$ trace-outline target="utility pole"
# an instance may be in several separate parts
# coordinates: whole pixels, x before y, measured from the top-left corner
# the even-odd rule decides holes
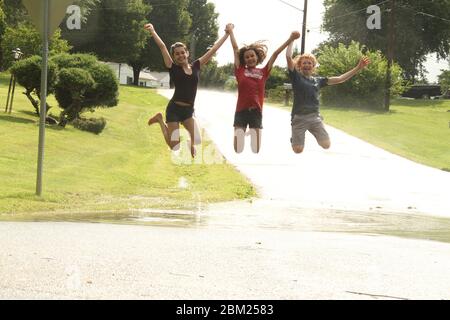
[[[304,0],[303,18],[302,33],[301,51],[301,55],[305,53],[305,47],[306,29],[307,14],[308,0]]]
[[[395,0],[390,0],[390,12],[389,19],[388,40],[387,57],[388,61],[386,77],[385,88],[385,104],[384,102],[385,111],[390,111],[390,100],[392,81],[392,68],[394,57],[395,35]]]

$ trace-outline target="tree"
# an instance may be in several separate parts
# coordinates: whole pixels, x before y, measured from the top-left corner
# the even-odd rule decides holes
[[[10,71],[15,77],[18,83],[25,88],[25,94],[31,103],[38,117],[40,113],[40,102],[41,90],[40,92],[41,82],[42,58],[37,55],[17,62],[11,67]],[[47,73],[48,82],[47,95],[54,93],[54,85],[56,81],[56,68],[55,63],[49,62],[48,67],[48,75]],[[50,107],[47,103],[47,112],[49,111]]]
[[[385,77],[387,66],[387,60],[380,51],[369,51],[365,53],[371,59],[371,64],[363,71],[344,83],[337,85],[324,88],[321,92],[321,98],[324,104],[339,107],[355,107],[379,109],[384,109]],[[361,46],[358,42],[353,42],[347,47],[341,44],[336,48],[329,46],[323,46],[317,53],[318,59],[320,66],[318,70],[321,76],[338,76],[345,73],[356,66],[361,56]],[[403,81],[401,76],[402,70],[396,63],[392,67],[392,80],[391,93],[393,96],[401,93],[404,89]]]
[[[106,61],[123,62],[137,58],[142,48],[147,41],[148,35],[143,28],[147,16],[150,11],[150,6],[144,4],[142,0],[102,0],[95,3],[89,3],[92,5],[96,4],[95,8],[89,7],[92,12],[82,25],[81,30],[65,30],[64,35],[74,47],[74,52],[90,52],[94,53],[101,59]]]
[[[209,49],[207,48],[214,44],[218,37],[218,13],[215,12],[215,5],[212,3],[207,3],[207,0],[189,0],[187,8],[192,24],[189,31],[189,41],[188,41],[191,57],[193,60],[204,54]]]
[[[413,82],[418,76],[423,75],[423,63],[427,54],[432,53],[437,53],[438,57],[446,58],[450,53],[450,9],[450,0],[395,0],[395,36],[394,59],[403,69],[404,77]],[[389,9],[391,3],[387,2],[379,4],[382,10],[381,23],[381,29],[368,30],[366,23],[369,16],[365,10],[374,2],[369,0],[325,0],[324,30],[330,33],[330,39],[326,44],[336,47],[340,42],[348,46],[352,40],[365,44],[371,50],[379,50],[386,55],[388,43],[389,23],[386,13]]]
[[[11,66],[13,62],[13,58],[11,53],[13,49],[20,48],[24,54],[24,58],[35,55],[41,55],[42,51],[42,43],[40,35],[34,27],[25,23],[14,28],[10,27],[7,27],[1,43],[1,50],[4,54],[2,64],[5,69]],[[70,50],[69,44],[61,38],[59,29],[57,29],[51,38],[49,46],[50,55],[67,52]]]
[[[84,54],[77,54],[73,55],[65,54],[54,56],[51,60],[57,67],[58,71],[58,79],[55,85],[55,96],[59,105],[63,110],[60,116],[60,125],[64,126],[69,122],[80,119],[80,113],[100,107],[113,107],[117,105],[118,101],[118,82],[113,72],[107,65],[99,63],[95,56]]]
[[[438,77],[438,81],[442,89],[443,94],[444,93],[450,90],[450,70],[442,70],[442,72]]]
[[[158,34],[168,47],[178,41],[186,43],[189,37],[189,33],[191,22],[187,9],[188,0],[145,0],[145,2],[151,6],[152,10],[147,18],[155,27]],[[159,49],[151,38],[140,51],[139,57],[129,60],[128,63],[133,69],[135,85],[139,75],[142,69],[147,68],[157,71],[165,71],[164,63]]]

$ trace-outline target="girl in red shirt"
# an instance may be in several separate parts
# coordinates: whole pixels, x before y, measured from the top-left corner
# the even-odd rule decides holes
[[[152,24],[148,23],[143,27],[150,32],[161,52],[166,67],[169,71],[171,79],[175,86],[175,92],[166,109],[166,122],[164,122],[162,114],[158,113],[149,119],[148,125],[159,123],[162,132],[167,145],[173,150],[178,150],[180,146],[179,124],[181,123],[190,134],[191,156],[195,157],[195,150],[194,145],[201,144],[201,136],[196,122],[193,117],[194,111],[194,105],[201,66],[209,62],[218,49],[219,49],[229,36],[228,30],[231,25],[227,25],[226,33],[210,50],[197,60],[190,64],[188,60],[189,56],[189,52],[184,44],[180,42],[173,44],[170,48],[170,53],[164,43],[156,32]]]
[[[259,153],[261,141],[262,117],[262,109],[264,100],[265,88],[265,84],[274,63],[278,55],[291,43],[296,39],[300,37],[300,33],[297,31],[292,32],[288,40],[283,43],[272,55],[266,65],[261,69],[256,67],[265,60],[267,53],[267,46],[260,41],[244,47],[239,48],[233,32],[233,28],[230,28],[229,32],[234,54],[235,74],[238,84],[238,98],[234,124],[235,131],[234,142],[234,148],[236,153],[240,153],[244,150],[245,134],[248,126],[250,128],[252,152]]]

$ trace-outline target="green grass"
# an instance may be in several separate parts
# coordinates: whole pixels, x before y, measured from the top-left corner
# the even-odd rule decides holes
[[[2,139],[0,146],[0,215],[7,216],[45,212],[53,214],[69,213],[78,214],[97,212],[116,212],[146,208],[195,208],[201,203],[224,201],[247,198],[255,195],[255,191],[249,182],[232,167],[224,162],[213,164],[177,164],[172,161],[172,154],[163,142],[162,135],[158,126],[148,127],[147,122],[148,117],[158,111],[164,110],[168,100],[148,89],[125,87],[120,87],[120,102],[117,107],[98,110],[86,117],[103,117],[108,121],[105,130],[99,135],[80,131],[70,126],[63,130],[53,126],[47,126],[46,130],[43,191],[43,197],[35,197],[38,141],[38,118],[32,113],[33,108],[22,92],[23,88],[17,86],[12,115],[4,113],[9,78],[8,74],[0,74],[0,135]],[[186,187],[180,187],[179,182],[182,176],[187,183]],[[204,147],[213,148],[210,141],[204,141]],[[50,96],[50,104],[56,106],[54,98]],[[55,106],[49,113],[58,114]]]
[[[416,162],[447,171],[450,171],[450,100],[419,100],[397,99],[393,101],[389,112],[380,112],[347,108],[333,108],[321,105],[321,113],[324,117],[326,123],[332,126],[393,153],[404,157]],[[292,108],[284,107],[289,110]]]

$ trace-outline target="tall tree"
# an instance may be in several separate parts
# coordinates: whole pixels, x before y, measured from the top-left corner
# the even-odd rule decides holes
[[[91,52],[96,54],[99,58],[107,61],[124,62],[136,58],[146,42],[149,35],[142,29],[151,8],[141,0],[100,0],[95,7],[89,7],[92,11],[83,23],[80,30],[65,30],[63,35],[74,47],[74,52]]]
[[[390,31],[388,17],[390,1],[386,1],[379,4],[381,11],[381,29],[370,30],[365,24],[369,16],[365,10],[374,2],[370,0],[324,0],[325,9],[324,22],[323,26],[324,30],[330,33],[330,38],[327,44],[335,47],[340,43],[348,45],[354,40],[366,45],[370,50],[379,50],[387,55],[389,32],[395,32],[394,60],[403,68],[405,78],[412,81],[423,73],[423,63],[427,54],[436,53],[438,57],[445,58],[450,54],[450,0],[395,0],[395,29]]]
[[[186,43],[189,37],[189,32],[191,24],[191,20],[187,10],[188,0],[145,0],[145,2],[151,6],[152,10],[148,16],[148,21],[152,23],[163,41],[168,46],[178,41]],[[146,42],[144,47],[137,58],[128,60],[128,64],[133,67],[134,79],[135,84],[137,84],[139,72],[146,67],[156,71],[161,71],[165,70],[164,63],[159,49],[153,40],[151,39]]]
[[[193,59],[197,58],[204,54],[210,46],[214,44],[218,37],[218,30],[219,26],[217,21],[218,15],[215,11],[215,5],[212,3],[208,3],[207,0],[189,0],[187,9],[192,22],[189,32],[189,45],[191,57]]]

